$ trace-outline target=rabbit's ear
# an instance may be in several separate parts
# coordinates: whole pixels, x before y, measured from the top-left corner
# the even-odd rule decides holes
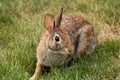
[[[50,31],[53,30],[53,22],[54,18],[52,14],[47,13],[46,15],[45,13],[44,20],[44,25],[45,29]]]
[[[56,18],[55,19],[55,27],[59,27],[61,23],[62,18],[63,8],[61,8]]]

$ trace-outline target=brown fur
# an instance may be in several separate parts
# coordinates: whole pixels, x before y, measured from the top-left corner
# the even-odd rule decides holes
[[[46,66],[61,65],[67,63],[73,58],[78,58],[82,55],[80,54],[88,54],[93,53],[91,52],[95,49],[96,41],[96,37],[95,35],[93,26],[86,20],[82,17],[70,15],[62,15],[63,10],[61,8],[61,10],[56,18],[54,19],[52,15],[48,14],[45,15],[45,27],[46,29],[44,33],[43,34],[37,49],[37,56],[38,62],[37,60],[36,70],[34,75],[31,79],[33,80],[38,74],[42,66]],[[55,41],[55,37],[58,36],[60,40],[59,41]]]

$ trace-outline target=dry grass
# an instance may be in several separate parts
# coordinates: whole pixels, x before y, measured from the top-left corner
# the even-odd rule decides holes
[[[119,26],[115,27],[116,26],[110,26],[106,24],[100,25],[103,27],[101,27],[99,32],[98,35],[98,40],[101,41],[105,41],[107,39],[119,40],[120,38],[120,27]]]

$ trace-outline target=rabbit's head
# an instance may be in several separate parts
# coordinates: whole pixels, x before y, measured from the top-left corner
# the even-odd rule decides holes
[[[46,15],[45,13],[44,20],[44,26],[47,31],[48,31],[49,35],[47,42],[48,48],[53,51],[60,52],[62,54],[67,54],[72,53],[73,49],[73,46],[72,45],[70,35],[69,37],[67,33],[64,29],[62,25],[61,27],[61,23],[63,10],[62,7],[58,14],[54,19],[54,16],[53,15],[48,13]]]

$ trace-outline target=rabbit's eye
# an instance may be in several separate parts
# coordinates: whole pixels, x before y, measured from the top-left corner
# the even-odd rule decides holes
[[[56,42],[60,41],[60,38],[57,36],[55,36],[55,40]]]

